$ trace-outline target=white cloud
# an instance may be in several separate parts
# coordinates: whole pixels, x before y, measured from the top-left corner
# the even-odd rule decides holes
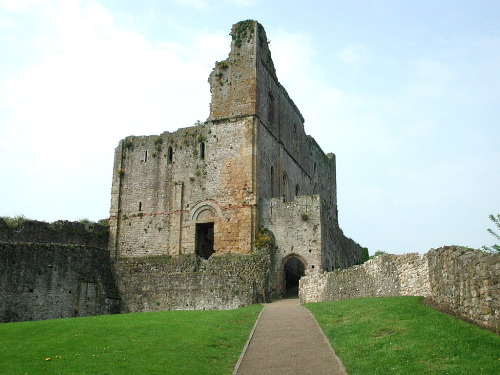
[[[51,16],[53,30],[33,38],[43,40],[45,49],[37,64],[17,72],[0,86],[0,99],[8,111],[8,118],[2,118],[0,130],[0,160],[7,161],[16,155],[15,169],[24,171],[27,180],[19,178],[10,186],[2,186],[3,199],[16,199],[20,209],[26,216],[77,219],[74,215],[92,217],[92,206],[87,203],[95,198],[87,180],[97,173],[103,174],[91,186],[100,189],[101,206],[106,208],[99,217],[107,216],[109,195],[101,193],[109,191],[113,150],[120,139],[128,135],[155,134],[191,125],[198,119],[203,120],[208,116],[210,96],[207,79],[214,62],[214,53],[220,53],[222,44],[227,55],[227,36],[212,34],[200,36],[191,46],[172,43],[152,44],[139,34],[118,27],[108,10],[92,0],[78,3],[62,3],[45,9],[45,14]],[[32,194],[32,183],[38,184],[36,205],[31,204],[29,199],[19,199],[20,190],[25,190],[26,197]],[[3,173],[15,174],[13,165],[0,163]],[[95,168],[104,163],[107,167]],[[68,201],[75,202],[71,208]]]
[[[449,86],[454,80],[456,76],[454,69],[451,65],[441,61],[426,59],[420,59],[413,64],[413,70],[410,74],[410,82],[407,90],[415,96],[426,97],[440,97],[449,90]]]
[[[206,0],[172,0],[175,2],[181,5],[198,9],[207,9],[208,7],[208,1]]]
[[[231,0],[231,2],[237,5],[244,7],[249,7],[254,6],[258,4],[258,0]]]
[[[31,7],[38,4],[42,3],[44,0],[0,0],[0,8],[2,8],[7,11],[16,12],[20,12],[25,11]]]
[[[367,60],[366,56],[368,51],[366,46],[358,44],[354,44],[348,46],[344,48],[338,52],[338,56],[339,60],[345,63],[355,64],[360,63]]]
[[[173,0],[174,2],[179,4],[183,6],[201,10],[206,10],[213,6],[230,6],[234,5],[247,8],[257,5],[259,1],[257,0],[220,0],[216,1],[202,0]]]

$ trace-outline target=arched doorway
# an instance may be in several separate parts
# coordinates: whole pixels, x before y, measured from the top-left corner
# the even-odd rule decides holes
[[[286,297],[298,296],[299,286],[299,281],[301,277],[305,275],[305,271],[306,267],[303,261],[297,256],[290,256],[285,259],[283,264],[284,284],[284,293]]]

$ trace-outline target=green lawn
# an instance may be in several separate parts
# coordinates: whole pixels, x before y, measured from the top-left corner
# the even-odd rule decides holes
[[[331,302],[306,304],[307,308],[313,313],[350,375],[423,374],[475,374],[500,374],[500,336],[488,331],[432,309],[422,304],[422,297],[397,297],[395,298],[369,298]]]
[[[225,311],[177,311],[112,315],[92,317],[0,324],[0,374],[125,374],[129,375],[142,374],[231,374],[246,341],[258,315],[262,309],[262,305],[254,305],[242,309]]]
[[[188,311],[111,315],[94,317],[0,324],[0,374],[176,374],[231,374],[262,306],[254,305],[243,309],[226,311]],[[348,371],[349,375],[406,374],[500,374],[500,336],[436,311],[422,304],[420,297],[399,297],[395,298],[370,298],[305,305],[316,317]]]

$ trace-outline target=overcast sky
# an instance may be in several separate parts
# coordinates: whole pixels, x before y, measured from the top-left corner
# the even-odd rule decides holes
[[[373,252],[380,249],[391,253],[420,252],[450,244],[478,247],[495,243],[485,229],[493,226],[487,215],[500,213],[500,1],[470,0],[319,1],[267,0],[0,0],[0,216],[24,215],[29,218],[47,221],[107,218],[109,211],[113,156],[119,140],[129,135],[150,135],[189,126],[208,117],[210,94],[207,78],[216,61],[224,60],[229,53],[231,25],[241,20],[256,19],[265,26],[278,77],[305,118],[305,131],[316,139],[324,151],[336,153],[337,163],[339,223],[345,234]]]

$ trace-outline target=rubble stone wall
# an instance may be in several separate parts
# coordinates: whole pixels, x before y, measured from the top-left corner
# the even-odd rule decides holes
[[[174,255],[195,253],[196,223],[214,222],[214,248],[219,253],[251,253],[255,216],[255,188],[253,184],[254,169],[253,156],[253,137],[254,117],[247,117],[206,123],[155,136],[128,137],[121,141],[115,152],[115,164],[113,174],[110,227],[110,251],[112,257]]]
[[[78,244],[103,248],[107,248],[108,242],[108,227],[95,223],[85,223],[65,221],[58,221],[50,223],[33,220],[18,220],[15,225],[9,225],[2,219],[0,219],[0,242],[20,242],[43,243]]]
[[[448,309],[464,318],[471,320],[478,324],[500,332],[500,254],[489,253],[467,250],[459,248],[452,247],[428,251],[429,271],[429,280],[431,288],[431,296],[434,302],[444,309]]]
[[[268,285],[269,273],[266,269],[269,261],[266,256],[256,255],[240,255],[226,254],[218,256],[212,256],[208,261],[189,255],[174,257],[140,258],[129,258],[118,260],[114,266],[117,281],[122,299],[123,312],[134,312],[175,310],[235,309],[257,302],[264,302],[269,301],[268,295],[269,291]]]
[[[441,307],[463,318],[468,319],[480,325],[500,332],[500,254],[493,254],[457,247],[445,247],[438,249],[434,249],[425,254],[385,255],[377,257],[365,263],[342,270],[320,274],[311,274],[301,279],[299,294],[301,303],[340,300],[353,298],[412,295],[428,297]]]
[[[2,242],[0,246],[0,322],[8,322],[62,318],[118,313],[120,309],[120,302],[117,289],[114,280],[109,259],[109,254],[106,249],[80,245],[55,244],[17,243]]]

